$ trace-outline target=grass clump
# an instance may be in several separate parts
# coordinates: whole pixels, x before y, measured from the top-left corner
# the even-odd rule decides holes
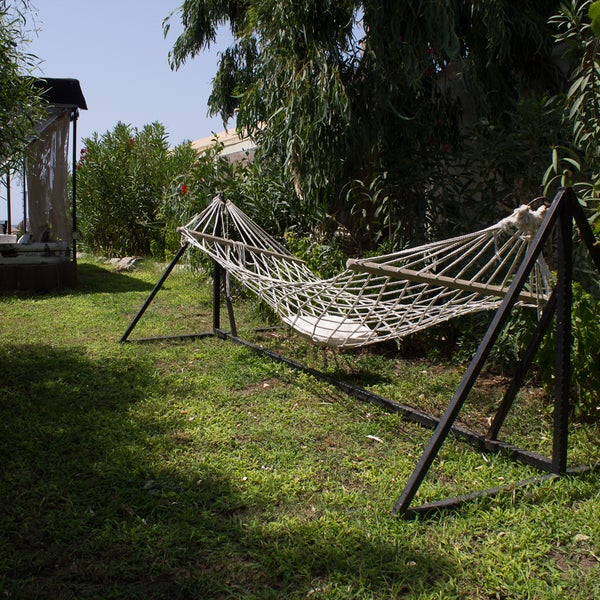
[[[376,407],[346,396],[328,385],[257,356],[244,347],[214,338],[183,341],[118,344],[119,339],[161,273],[161,266],[148,263],[132,274],[117,274],[98,262],[82,261],[77,290],[0,296],[3,377],[0,382],[0,589],[4,598],[422,598],[590,598],[600,596],[599,473],[556,481],[465,505],[462,509],[407,522],[392,516],[391,509],[429,439],[430,432]],[[365,382],[375,391],[428,410],[442,410],[460,376],[457,367],[366,352],[325,356],[276,331],[270,340],[335,373]],[[486,456],[449,439],[421,489],[420,501],[523,479],[536,473],[497,456]],[[182,268],[173,273],[135,332],[136,336],[210,330],[212,320],[210,282],[196,279]],[[525,390],[506,431],[517,440],[539,449],[548,445],[541,437],[550,420],[535,390]],[[571,433],[578,461],[595,462],[599,453],[597,424],[581,424]],[[491,390],[480,389],[465,418],[480,423]],[[248,303],[240,304],[240,321],[251,322],[254,314]]]

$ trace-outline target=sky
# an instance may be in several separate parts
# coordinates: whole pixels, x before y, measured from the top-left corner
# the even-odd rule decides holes
[[[171,71],[168,60],[168,53],[175,41],[177,32],[181,29],[175,15],[168,37],[164,39],[162,21],[181,4],[182,0],[31,0],[35,9],[34,22],[37,33],[32,32],[28,50],[42,61],[39,76],[79,79],[88,107],[88,111],[81,111],[78,123],[78,147],[83,138],[111,130],[120,121],[138,128],[157,120],[166,127],[170,144],[176,145],[185,140],[194,140],[224,130],[220,117],[208,118],[207,102],[216,68],[219,48],[223,49],[231,37],[225,30],[223,43],[190,60],[177,71]]]
[[[224,127],[220,117],[209,117],[207,103],[217,66],[218,54],[231,42],[231,35],[226,28],[220,34],[215,45],[187,62],[176,71],[171,70],[167,57],[181,28],[176,14],[171,22],[171,30],[165,40],[162,21],[181,4],[183,0],[31,0],[32,16],[27,24],[29,42],[24,50],[36,56],[41,61],[34,76],[78,79],[88,107],[80,112],[77,128],[77,148],[83,148],[85,138],[111,131],[119,121],[140,129],[145,125],[157,121],[165,126],[169,143],[174,146],[186,140],[195,140],[223,131]],[[12,187],[12,222],[17,223],[22,217],[21,186],[14,181]],[[0,222],[7,216],[5,187],[0,185]]]

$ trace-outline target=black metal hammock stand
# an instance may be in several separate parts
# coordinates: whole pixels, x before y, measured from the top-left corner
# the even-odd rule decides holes
[[[125,342],[189,245],[199,237],[213,260],[213,329],[209,332],[138,339],[144,341],[215,336],[242,344],[263,355],[327,382],[355,397],[370,402],[433,430],[432,436],[394,507],[394,513],[406,517],[455,506],[461,503],[559,476],[589,471],[593,466],[569,467],[567,459],[570,399],[571,351],[571,314],[573,271],[573,222],[600,276],[600,246],[572,189],[561,187],[534,233],[529,236],[516,235],[515,239],[528,238],[526,248],[519,256],[518,268],[505,272],[500,286],[488,279],[485,292],[496,297],[494,303],[480,301],[484,285],[462,275],[452,277],[433,275],[422,265],[417,273],[413,268],[392,266],[389,262],[358,265],[353,260],[348,270],[368,272],[361,284],[365,290],[375,276],[385,282],[408,279],[417,286],[406,293],[419,301],[432,288],[451,287],[451,295],[441,296],[453,300],[463,294],[457,304],[467,306],[462,297],[482,310],[495,309],[494,316],[473,358],[443,415],[439,418],[330,376],[244,339],[238,336],[232,300],[227,292],[226,277],[229,270],[252,268],[266,261],[280,273],[290,266],[294,271],[283,284],[298,289],[298,278],[307,278],[305,291],[319,286],[326,295],[334,283],[315,280],[310,272],[306,273],[300,261],[289,255],[269,237],[268,246],[259,249],[257,237],[234,241],[220,237],[224,222],[211,232],[201,232],[197,221],[183,229],[184,242],[121,338]],[[554,231],[557,245],[556,284],[544,297],[544,307],[534,332],[497,409],[488,432],[484,435],[456,424],[456,420],[492,349],[516,304],[531,301],[539,292],[531,283],[545,278],[539,272],[542,249]],[[411,507],[412,502],[449,433],[483,451],[499,453],[543,471],[545,475],[498,487]],[[544,337],[554,320],[555,324],[555,384],[553,398],[552,454],[549,458],[498,440],[500,431]],[[372,342],[368,328],[355,317],[365,318],[357,300],[350,300],[345,288],[340,294],[345,312],[354,311],[349,325],[340,317],[333,298],[328,298],[318,317],[306,312],[300,321],[299,331],[317,342],[340,346]],[[224,289],[230,331],[221,327],[221,295]],[[427,320],[427,306],[439,310],[439,296],[422,307],[418,321]],[[322,295],[300,306],[294,305],[294,311],[323,304]],[[367,314],[377,311],[378,305],[366,294]],[[404,296],[405,292],[391,286],[390,297]],[[444,246],[442,253],[465,254],[449,246]],[[377,298],[390,301],[383,291],[378,291]],[[438,270],[443,261],[441,254],[434,262]],[[429,260],[433,253],[428,247],[423,254]],[[277,302],[290,297],[289,289]],[[392,314],[398,313],[397,306],[393,305]],[[284,321],[293,326],[292,322],[284,315]],[[488,235],[492,228],[479,232]],[[476,250],[478,258],[483,250]]]

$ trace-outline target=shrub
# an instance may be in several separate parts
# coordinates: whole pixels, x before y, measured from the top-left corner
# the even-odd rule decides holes
[[[271,234],[282,237],[289,226],[301,219],[300,211],[294,209],[293,194],[283,182],[280,170],[275,166],[256,161],[232,163],[220,154],[224,146],[216,141],[214,145],[198,155],[191,147],[185,148],[179,147],[175,149],[173,161],[178,167],[163,199],[159,214],[164,226],[167,254],[173,253],[179,245],[179,239],[176,233],[177,227],[189,221],[193,215],[200,211],[218,194],[232,201]]]
[[[118,123],[112,132],[108,132],[99,137],[97,133],[84,140],[86,147],[81,150],[81,157],[77,166],[78,198],[78,219],[84,246],[91,251],[111,255],[148,255],[153,246],[162,246],[162,231],[157,221],[157,217],[164,191],[172,177],[170,152],[164,127],[158,123],[153,123],[138,130],[123,123]]]
[[[598,318],[600,303],[578,283],[574,281],[573,288],[572,315],[572,341],[570,390],[574,415],[577,419],[586,420],[597,419],[600,415],[600,322]],[[552,329],[545,337],[537,357],[537,364],[544,387],[549,394],[553,393],[554,383],[554,359],[555,333]]]
[[[0,161],[2,173],[9,164],[12,169],[20,164],[25,151],[35,133],[34,125],[45,118],[45,102],[42,98],[42,91],[35,78],[31,77],[39,65],[39,59],[26,51],[27,38],[31,34],[27,30],[29,16],[32,11],[27,1],[23,0],[21,3],[0,1]]]

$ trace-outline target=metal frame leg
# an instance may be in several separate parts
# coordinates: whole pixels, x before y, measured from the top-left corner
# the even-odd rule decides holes
[[[187,243],[181,246],[155,286],[141,308],[136,315],[119,341],[122,343],[127,341],[129,336],[141,318],[168,277],[187,249],[188,245]]]
[[[554,396],[554,423],[552,460],[547,463],[553,475],[567,473],[567,460],[570,370],[572,282],[572,236],[574,219],[600,273],[600,249],[572,189],[561,189],[555,198],[541,227],[502,304],[498,310],[446,411],[435,430],[422,456],[394,507],[394,512],[404,516],[434,508],[457,504],[465,500],[495,493],[503,488],[488,490],[411,509],[410,505],[428,471],[437,455],[480,372],[492,346],[506,322],[518,296],[552,228],[557,224],[559,233],[558,276],[557,286],[523,357],[521,363],[501,404],[488,435],[489,440],[495,439],[522,382],[524,373],[531,362],[554,313],[556,313],[556,337],[555,358],[556,380]]]
[[[561,208],[561,212],[558,224],[558,278],[556,287],[557,295],[555,349],[554,425],[552,461],[554,473],[565,473],[567,466],[568,430],[569,417],[571,362],[570,358],[571,342],[572,271],[573,255],[572,237],[573,233],[573,218],[571,206],[565,201]]]

